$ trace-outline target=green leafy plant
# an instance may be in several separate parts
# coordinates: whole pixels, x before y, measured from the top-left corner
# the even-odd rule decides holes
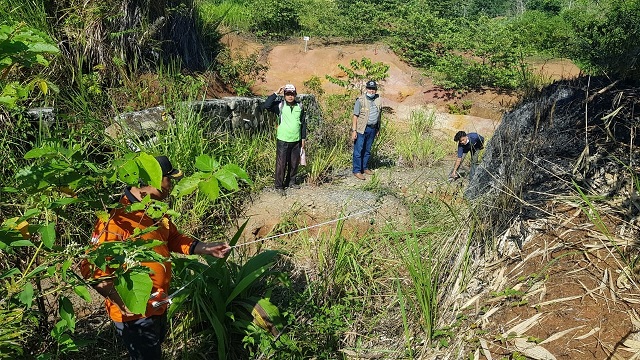
[[[304,167],[304,172],[306,175],[306,181],[311,184],[318,185],[328,182],[331,178],[332,172],[348,164],[348,160],[345,154],[344,147],[339,144],[335,144],[332,148],[328,149],[324,147],[318,148],[311,148],[307,156],[308,158],[308,165]]]
[[[250,2],[246,3],[251,7],[251,22],[253,25],[252,30],[259,35],[274,38],[281,38],[296,33],[300,28],[298,12],[300,8],[297,0],[264,0],[260,2]]]
[[[633,1],[610,0],[612,1],[594,2],[590,1],[580,2],[560,14],[572,30],[572,35],[565,49],[571,58],[575,59],[587,72],[595,74],[604,73],[610,76],[614,76],[637,79],[640,72],[640,67],[637,62],[627,60],[637,57],[637,50],[640,45],[640,39],[636,35],[640,29],[640,3]]]
[[[303,82],[303,85],[307,88],[308,88],[311,93],[315,94],[318,98],[322,96],[325,92],[323,88],[322,89],[322,84],[320,79],[319,77],[314,75],[309,79]]]
[[[407,239],[405,256],[402,257],[413,282],[413,287],[415,295],[415,300],[419,306],[421,313],[422,326],[428,339],[433,340],[436,330],[435,326],[437,317],[438,305],[437,297],[438,297],[437,275],[437,271],[430,257],[423,257],[422,252],[424,251],[417,238],[410,236]]]
[[[354,90],[362,91],[367,80],[384,81],[388,76],[388,71],[390,66],[381,62],[373,62],[368,58],[364,57],[359,61],[355,59],[350,61],[350,65],[349,67],[339,64],[338,66],[342,71],[346,73],[346,79],[342,79],[328,75],[324,76],[331,82],[348,90]]]
[[[49,62],[46,56],[58,54],[59,50],[47,35],[22,23],[13,26],[5,25],[0,25],[0,86],[2,90],[0,94],[0,104],[9,108],[15,108],[18,102],[26,99],[36,87],[46,96],[50,90],[58,91],[57,86],[45,78],[37,76],[26,80],[19,79],[7,82],[12,71],[21,67],[28,68],[36,66],[48,66]]]
[[[431,165],[444,158],[446,154],[446,150],[442,145],[442,141],[434,137],[435,114],[426,110],[421,109],[412,111],[409,118],[409,129],[402,131],[397,129],[392,137],[394,144],[394,150],[399,158],[398,162],[406,166],[420,166]]]
[[[198,324],[206,324],[203,336],[212,336],[216,339],[218,359],[226,359],[235,346],[231,343],[235,335],[242,337],[249,336],[253,339],[257,330],[252,323],[262,327],[277,336],[285,326],[277,308],[269,301],[268,297],[260,297],[255,295],[257,288],[269,292],[264,286],[266,279],[278,275],[272,268],[279,253],[275,251],[264,251],[250,258],[241,266],[222,259],[207,259],[207,264],[191,261],[187,259],[175,259],[176,273],[181,282],[190,285],[176,299],[169,310],[170,315],[182,307],[193,316],[189,321]],[[238,230],[230,243],[231,247],[236,244],[246,225],[246,221]]]
[[[447,104],[449,114],[464,115],[468,115],[472,106],[472,102],[468,100],[463,100],[461,104],[459,104],[456,102]]]
[[[84,209],[100,204],[109,204],[104,185],[122,184],[137,185],[139,180],[160,188],[162,172],[154,157],[145,153],[129,154],[105,167],[87,160],[81,145],[67,148],[55,142],[30,150],[24,157],[33,163],[15,173],[15,187],[5,187],[3,191],[23,200],[25,209],[21,215],[4,221],[0,227],[0,252],[5,256],[28,259],[0,272],[0,280],[5,285],[0,292],[4,301],[0,303],[0,309],[10,321],[40,321],[43,328],[50,328],[50,337],[57,342],[56,352],[63,354],[78,351],[78,343],[71,338],[77,324],[71,295],[90,301],[87,283],[71,270],[74,259],[85,257],[92,264],[103,269],[110,268],[115,269],[113,276],[116,289],[129,309],[136,313],[144,313],[151,286],[148,268],[140,265],[141,261],[165,261],[153,249],[159,242],[141,240],[142,235],[154,228],[135,231],[127,242],[106,242],[95,248],[69,244],[63,247],[57,235],[58,227],[63,223],[69,208]],[[220,188],[230,191],[238,191],[238,179],[250,182],[246,173],[235,164],[221,165],[207,154],[196,158],[197,173],[182,179],[174,189],[174,195],[181,197],[197,191],[214,200],[220,195]],[[128,211],[144,210],[150,217],[158,219],[167,214],[177,215],[163,202],[153,200],[147,196],[141,202],[128,206]],[[53,298],[58,302],[56,325],[47,324],[49,316],[40,313],[46,309],[44,302]],[[16,335],[9,333],[5,341],[0,337],[0,345],[18,354],[23,350],[17,344]],[[107,208],[95,212],[98,217],[108,220]],[[44,289],[42,283],[53,284]],[[6,329],[14,328],[11,324],[7,324]]]
[[[264,80],[264,75],[268,66],[260,62],[257,53],[251,54],[247,56],[238,55],[234,58],[228,49],[224,48],[216,57],[217,69],[219,75],[222,81],[226,84],[240,96],[248,95],[251,93],[250,88],[257,80]]]

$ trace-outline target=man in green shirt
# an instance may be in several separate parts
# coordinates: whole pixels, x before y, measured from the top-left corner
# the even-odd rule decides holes
[[[278,115],[277,130],[277,143],[276,162],[274,186],[279,193],[284,196],[286,195],[285,188],[295,188],[299,186],[295,184],[295,178],[300,161],[301,150],[304,149],[306,137],[306,122],[304,110],[301,103],[296,100],[297,93],[295,86],[291,84],[287,84],[276,91],[268,97],[263,105],[263,109],[269,110]],[[280,95],[284,93],[284,98]]]

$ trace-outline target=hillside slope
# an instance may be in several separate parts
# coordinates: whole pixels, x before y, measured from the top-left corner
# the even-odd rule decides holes
[[[638,198],[640,171],[637,126],[638,85],[608,79],[584,77],[573,81],[559,82],[547,88],[539,95],[522,103],[506,115],[491,140],[484,157],[481,171],[473,178],[465,193],[475,206],[483,240],[493,239],[486,248],[491,250],[478,258],[478,274],[471,284],[477,284],[475,298],[470,296],[459,303],[461,312],[468,317],[466,338],[480,339],[480,348],[487,358],[509,356],[517,352],[533,359],[631,359],[640,357],[640,317],[635,308],[640,301],[637,261],[640,251],[637,244],[640,233],[640,205]]]
[[[634,359],[640,357],[640,316],[635,309],[640,302],[637,271],[640,203],[637,198],[640,155],[637,148],[637,86],[600,79],[583,78],[555,84],[536,97],[518,105],[501,120],[504,106],[515,99],[492,93],[469,93],[460,98],[452,98],[381,45],[310,45],[305,53],[302,42],[272,46],[262,54],[271,66],[264,83],[255,84],[254,92],[266,94],[285,83],[300,84],[312,76],[341,76],[337,64],[365,56],[391,65],[390,78],[381,91],[394,109],[394,121],[401,121],[414,107],[429,106],[440,112],[439,130],[450,134],[458,128],[494,136],[485,154],[484,171],[469,182],[444,183],[449,163],[430,169],[404,169],[395,167],[378,171],[375,179],[406,199],[438,191],[457,196],[460,187],[469,184],[465,195],[476,204],[476,247],[472,276],[465,280],[468,285],[442,297],[441,301],[449,306],[441,315],[441,327],[454,330],[449,348],[425,349],[417,357],[427,359]],[[395,197],[377,198],[361,188],[346,174],[331,185],[316,189],[307,185],[281,199],[273,193],[262,193],[247,213],[253,217],[252,240],[267,234],[292,210],[304,214],[309,224],[317,224],[344,213],[354,213],[358,209],[341,201],[347,198],[369,199],[365,207],[383,209],[353,220],[349,225],[356,234],[392,221],[402,221],[408,211]],[[472,116],[451,116],[445,112],[449,103],[473,98]],[[338,88],[324,83],[327,92],[339,92]],[[545,69],[563,69],[565,64],[560,62]],[[354,359],[367,354],[352,354]]]
[[[257,95],[267,95],[287,83],[292,83],[303,92],[308,91],[302,84],[314,75],[321,79],[323,88],[328,94],[341,93],[342,89],[326,80],[325,75],[341,78],[347,77],[339,68],[338,63],[348,67],[351,60],[359,60],[365,57],[375,62],[382,62],[390,66],[388,80],[381,84],[380,92],[386,103],[394,111],[389,115],[396,121],[406,120],[413,109],[421,107],[433,108],[439,113],[437,127],[448,137],[460,128],[489,135],[494,131],[503,113],[518,99],[514,96],[489,90],[457,94],[443,89],[433,84],[431,79],[423,75],[421,70],[411,67],[405,63],[384,44],[324,44],[314,39],[309,40],[306,49],[303,39],[293,39],[286,43],[265,45],[230,32],[221,41],[231,49],[233,54],[244,55],[255,53],[260,53],[262,63],[268,64],[269,68],[265,75],[264,81],[257,81],[251,90]],[[544,78],[555,79],[572,77],[578,74],[578,69],[566,60],[554,60],[533,64],[538,71]],[[467,115],[453,115],[448,113],[449,106],[461,107],[464,101],[472,104]]]

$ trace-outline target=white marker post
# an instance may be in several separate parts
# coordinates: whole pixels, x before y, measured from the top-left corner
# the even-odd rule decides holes
[[[303,39],[305,42],[305,49],[304,51],[306,54],[307,50],[307,45],[310,38],[308,36],[304,36]]]

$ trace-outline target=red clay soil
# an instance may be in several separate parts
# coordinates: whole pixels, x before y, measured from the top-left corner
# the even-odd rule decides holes
[[[368,58],[375,62],[382,62],[390,66],[388,79],[381,84],[379,92],[385,100],[385,104],[393,110],[392,117],[399,121],[407,120],[412,110],[419,108],[431,108],[441,113],[436,124],[447,135],[454,133],[458,130],[474,131],[487,135],[492,134],[503,114],[517,100],[516,96],[487,90],[458,94],[434,85],[431,79],[423,75],[423,71],[408,65],[384,44],[324,44],[312,38],[307,44],[301,39],[293,39],[286,43],[265,46],[230,32],[221,40],[237,55],[260,54],[262,62],[269,65],[264,81],[257,82],[251,89],[256,94],[266,96],[285,84],[292,83],[299,89],[299,93],[307,92],[302,83],[316,75],[321,81],[323,89],[328,94],[342,93],[343,89],[327,80],[325,75],[346,79],[347,74],[340,70],[339,64],[349,67],[350,61]],[[568,61],[560,59],[545,61],[540,60],[531,65],[544,77],[551,80],[573,77],[578,74],[578,69]],[[450,115],[449,107],[460,108],[464,102],[473,104],[466,115]]]
[[[629,279],[621,269],[625,268],[620,256],[634,242],[615,234],[623,222],[614,216],[602,215],[611,235],[608,239],[589,219],[581,208],[565,203],[557,203],[547,210],[555,216],[535,221],[536,235],[524,245],[522,251],[517,250],[502,258],[494,271],[502,273],[493,279],[503,279],[490,285],[491,290],[475,304],[475,309],[467,309],[469,336],[483,338],[486,353],[491,355],[481,358],[515,359],[514,354],[527,355],[526,359],[635,359],[640,353],[639,317],[635,310],[640,302],[639,290],[632,273]],[[516,326],[534,317],[538,317],[524,330],[518,330]]]

